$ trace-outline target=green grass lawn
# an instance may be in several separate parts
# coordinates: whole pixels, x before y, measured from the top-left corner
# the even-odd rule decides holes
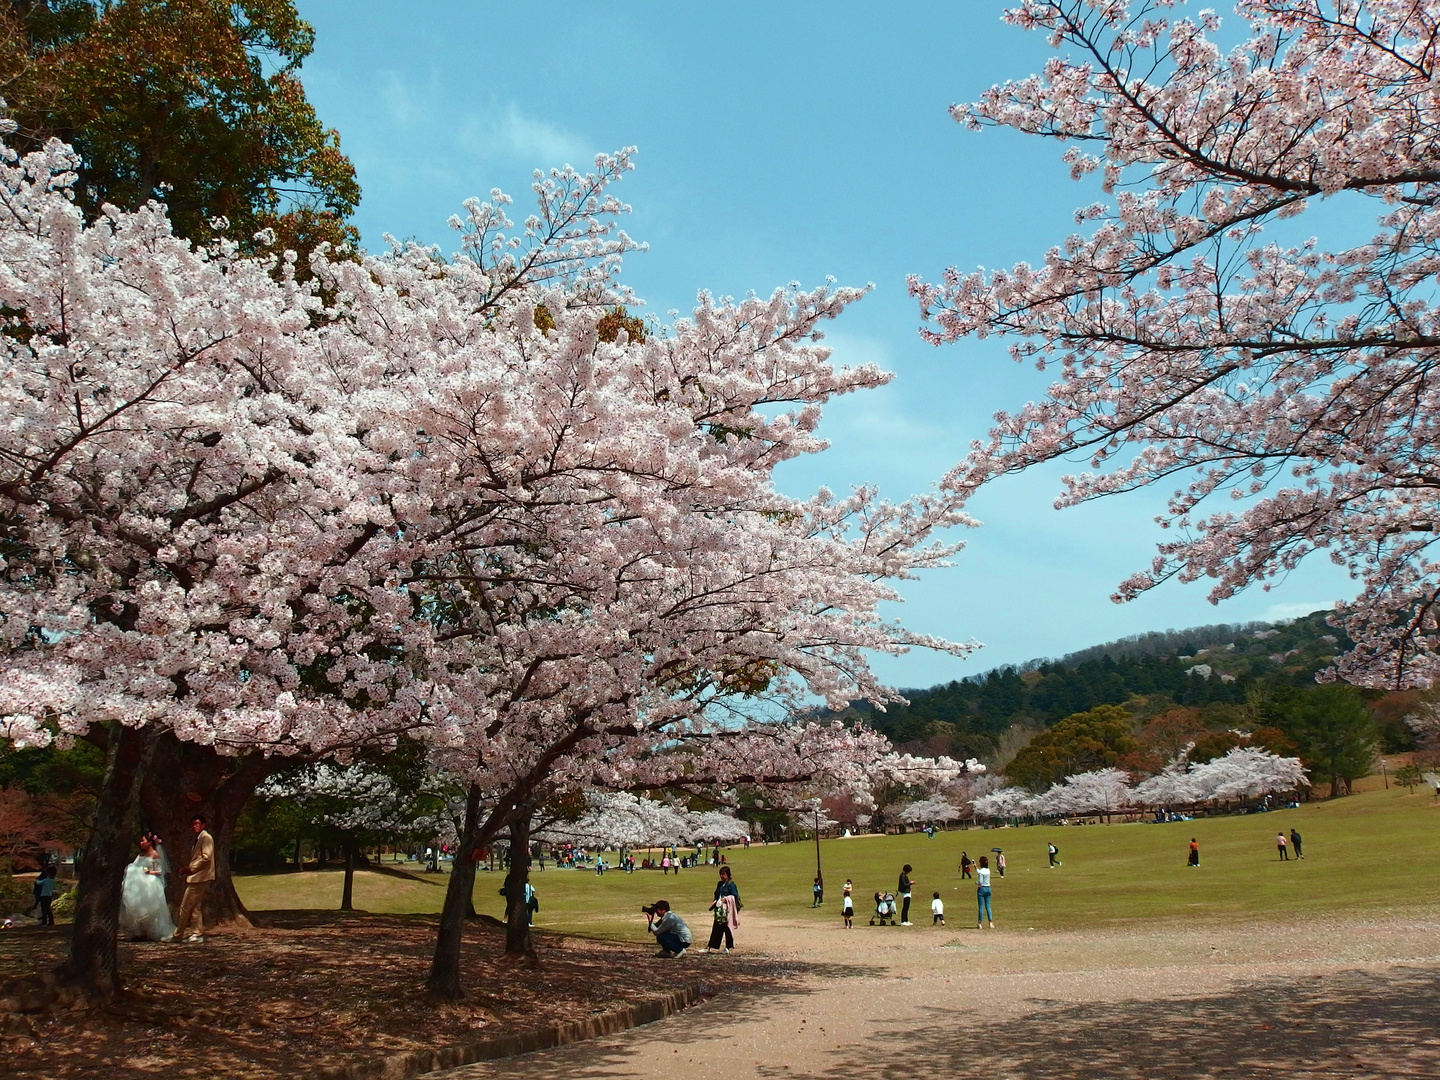
[[[993,880],[993,905],[998,926],[1047,930],[1171,920],[1281,919],[1298,915],[1397,913],[1440,904],[1435,892],[1440,856],[1440,810],[1431,796],[1393,788],[1271,813],[1173,823],[1070,827],[1045,826],[965,831],[827,840],[820,844],[827,902],[812,911],[809,890],[816,869],[814,843],[725,849],[747,910],[822,924],[840,922],[840,894],[845,878],[853,879],[858,920],[868,922],[874,891],[894,888],[902,864],[911,863],[916,884],[911,921],[928,925],[931,894],[941,892],[952,927],[974,920],[974,888],[958,876],[961,850],[976,858],[1000,845],[1008,857],[1007,877]],[[542,906],[536,926],[636,940],[645,937],[640,905],[664,897],[690,923],[698,938],[708,931],[707,909],[717,876],[710,866],[666,876],[657,871],[595,873],[551,868],[531,876]],[[337,907],[343,875],[332,871],[240,876],[236,886],[251,909]],[[355,878],[355,905],[376,912],[436,912],[442,903],[444,878],[420,883],[361,871]],[[502,873],[480,872],[474,904],[482,913],[503,916]],[[1294,827],[1304,836],[1305,861],[1278,862],[1273,836]],[[1191,835],[1201,844],[1201,868],[1185,866]],[[1058,845],[1063,867],[1047,870],[1046,844]]]

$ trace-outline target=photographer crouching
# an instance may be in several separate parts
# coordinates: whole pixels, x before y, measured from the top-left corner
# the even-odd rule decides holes
[[[653,934],[661,948],[656,955],[661,958],[675,958],[684,955],[692,940],[691,932],[686,923],[670,909],[668,902],[664,900],[657,900],[654,905],[642,907],[642,912],[647,916],[647,930]]]

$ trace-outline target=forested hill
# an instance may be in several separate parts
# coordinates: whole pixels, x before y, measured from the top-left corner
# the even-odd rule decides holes
[[[1083,650],[1056,661],[1035,661],[1016,667],[1006,667],[927,689],[904,690],[909,706],[892,706],[883,713],[861,704],[853,708],[897,745],[939,753],[992,757],[1007,729],[1017,725],[1033,730],[1098,705],[1133,702],[1143,714],[1159,712],[1174,704],[1226,712],[1243,703],[1257,680],[1270,684],[1313,685],[1313,675],[1350,644],[1325,623],[1325,612],[1317,612],[1289,623],[1274,626],[1261,623],[1146,634]]]

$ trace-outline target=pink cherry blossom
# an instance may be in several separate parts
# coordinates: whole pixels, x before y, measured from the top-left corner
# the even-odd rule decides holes
[[[1254,583],[1267,588],[1314,551],[1349,569],[1359,593],[1332,617],[1357,643],[1329,675],[1373,686],[1426,686],[1440,674],[1435,446],[1440,405],[1431,362],[1440,346],[1440,311],[1434,304],[1437,171],[1432,124],[1440,15],[1434,4],[1392,0],[1354,0],[1327,6],[1308,0],[1241,0],[1234,9],[1247,32],[1220,46],[1218,15],[1182,2],[1125,3],[1118,0],[1027,0],[1006,13],[1011,23],[1047,33],[1057,53],[1039,74],[997,87],[953,114],[970,127],[1002,126],[1063,141],[1072,176],[1098,176],[1105,198],[1075,214],[1088,231],[1059,242],[1037,262],[991,272],[948,269],[935,283],[911,278],[932,343],[995,335],[1013,338],[1012,356],[1058,375],[1043,399],[997,417],[992,433],[946,481],[952,490],[970,490],[989,478],[1060,458],[1082,463],[1056,502],[1062,507],[1158,483],[1176,486],[1159,523],[1172,533],[1148,568],[1120,583],[1115,599],[1127,600],[1167,579],[1209,579],[1214,602]],[[1318,199],[1340,200],[1375,217],[1372,239],[1332,249],[1297,236],[1294,218]]]

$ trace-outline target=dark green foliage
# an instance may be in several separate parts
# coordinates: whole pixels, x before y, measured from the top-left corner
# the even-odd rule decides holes
[[[1200,709],[1206,727],[1223,729],[1237,724],[1250,691],[1257,686],[1314,686],[1314,675],[1348,645],[1325,623],[1322,611],[1277,628],[1254,624],[1148,634],[1081,651],[1059,660],[1033,661],[1018,668],[1007,667],[926,689],[904,691],[909,703],[880,713],[860,704],[854,710],[903,750],[966,757],[992,757],[1003,733],[1013,725],[1038,729],[1100,705],[1130,704],[1143,697],[1135,714],[1142,719],[1176,705]],[[1213,669],[1210,677],[1186,672],[1202,663]]]
[[[53,747],[17,749],[8,743],[0,741],[0,787],[18,787],[32,795],[92,795],[98,790],[104,767],[105,756],[103,750],[85,741],[79,741],[68,750]]]
[[[1039,792],[1069,775],[1116,765],[1124,756],[1138,752],[1142,748],[1133,733],[1133,718],[1127,710],[1115,705],[1101,705],[1091,710],[1068,716],[1031,740],[1006,767],[1006,774],[1012,782]]]
[[[284,244],[353,243],[357,235],[343,223],[361,197],[353,166],[340,151],[337,133],[322,126],[299,81],[299,67],[313,49],[314,33],[289,0],[14,0],[0,4],[0,74],[9,117],[19,125],[8,143],[24,153],[55,136],[72,145],[82,159],[75,197],[92,216],[107,202],[131,210],[154,198],[167,203],[176,232],[201,242],[212,238],[216,219],[227,219],[226,233],[246,245],[259,228],[273,227]]]
[[[1268,718],[1297,744],[1302,759],[1311,772],[1314,783],[1330,782],[1332,797],[1350,793],[1353,781],[1367,774],[1373,765],[1378,745],[1376,726],[1360,692],[1347,685],[1327,685],[1305,690],[1286,689],[1275,693],[1267,708]]]

